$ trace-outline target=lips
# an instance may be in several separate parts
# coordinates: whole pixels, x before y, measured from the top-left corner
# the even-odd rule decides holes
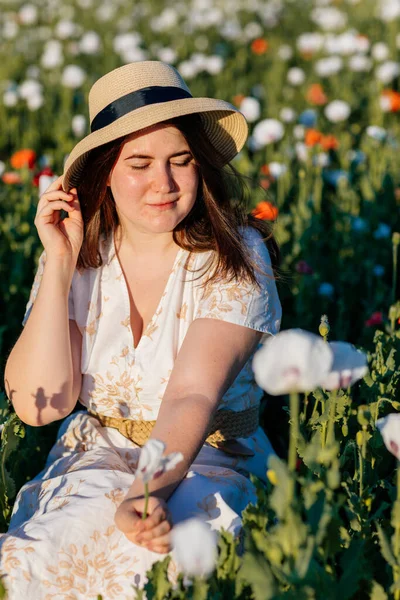
[[[159,207],[175,204],[174,203],[178,201],[176,200],[172,200],[167,202],[155,204],[148,204],[148,206]]]

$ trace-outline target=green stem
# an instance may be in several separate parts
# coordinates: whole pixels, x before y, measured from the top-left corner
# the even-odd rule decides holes
[[[292,473],[296,470],[297,454],[297,443],[299,435],[299,396],[297,392],[290,392],[290,414],[291,420],[290,433],[289,454],[289,458],[288,463],[289,469]]]
[[[334,442],[335,438],[334,426],[335,422],[336,410],[337,390],[333,390],[330,399],[330,407],[328,427],[327,436],[327,442],[329,446]]]
[[[142,520],[145,520],[147,516],[147,512],[149,496],[148,488],[148,484],[147,481],[144,485],[145,489],[145,504],[143,513],[142,518]]]
[[[315,399],[315,401],[312,413],[310,419],[312,419],[314,417],[319,401],[318,399]]]

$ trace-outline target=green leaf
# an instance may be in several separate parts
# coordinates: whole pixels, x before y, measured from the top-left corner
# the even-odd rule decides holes
[[[21,422],[15,413],[12,413],[4,424],[1,434],[0,469],[0,502],[2,505],[3,518],[7,520],[11,512],[11,508],[8,501],[16,496],[16,485],[6,466],[6,463],[10,456],[18,447],[21,438],[25,437],[25,429]]]
[[[153,563],[152,568],[145,573],[148,580],[144,586],[144,589],[148,598],[153,598],[156,600],[163,600],[169,597],[170,592],[172,592],[172,585],[168,578],[167,573],[168,566],[171,559],[169,554],[164,560]]]
[[[275,580],[267,560],[264,555],[258,551],[252,539],[249,536],[246,540],[246,551],[242,559],[242,564],[237,576],[241,581],[250,586],[253,592],[253,596],[254,600],[269,600],[273,598],[277,591]]]
[[[0,579],[0,600],[6,600],[7,598],[7,591],[1,578]]]
[[[388,597],[382,586],[375,581],[373,581],[372,589],[371,591],[370,600],[386,600],[389,598]]]
[[[363,540],[354,539],[348,548],[341,554],[340,564],[342,568],[342,575],[339,581],[337,588],[336,596],[342,600],[350,600],[358,590],[360,581],[369,578],[369,574],[366,569],[365,562],[364,553],[365,544]]]
[[[397,566],[397,562],[392,550],[390,543],[385,533],[380,525],[376,522],[376,526],[382,555],[388,564],[393,567]]]

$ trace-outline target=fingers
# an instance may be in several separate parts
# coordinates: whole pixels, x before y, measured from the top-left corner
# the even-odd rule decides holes
[[[160,539],[164,539],[168,535],[172,528],[171,523],[167,520],[163,520],[160,524],[156,526],[149,530],[146,530],[141,533],[137,533],[136,539],[138,543],[147,542],[153,540],[157,540],[157,544]]]
[[[54,211],[63,209],[67,212],[71,212],[80,207],[76,190],[75,187],[69,194],[61,190],[46,191],[40,198],[37,209],[36,218],[51,215]],[[76,204],[75,200],[78,201]]]
[[[144,529],[147,531],[151,530],[156,527],[161,523],[167,520],[171,520],[170,514],[166,505],[159,504],[154,510],[151,515],[146,518],[144,522]]]

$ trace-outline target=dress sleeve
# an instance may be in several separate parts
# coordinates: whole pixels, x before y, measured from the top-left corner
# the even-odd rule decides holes
[[[218,280],[199,288],[194,318],[213,318],[244,326],[259,331],[263,333],[262,340],[270,335],[275,335],[279,332],[282,310],[272,269],[270,255],[260,233],[252,227],[246,227],[243,235],[251,256],[255,263],[264,273],[255,272],[260,287],[247,281],[235,279],[229,282]]]
[[[41,281],[43,276],[44,268],[46,261],[46,252],[44,249],[39,258],[37,270],[34,279],[30,294],[26,308],[24,317],[22,323],[24,327],[30,315],[32,308],[37,296]],[[72,285],[69,292],[68,301],[68,305],[69,319],[75,319],[72,291]]]

